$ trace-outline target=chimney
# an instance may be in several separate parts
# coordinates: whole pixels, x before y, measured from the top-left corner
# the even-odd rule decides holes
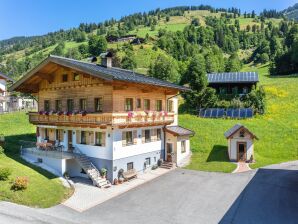
[[[108,52],[100,54],[101,60],[101,65],[105,67],[110,68],[112,67],[112,58],[113,54],[111,52]]]

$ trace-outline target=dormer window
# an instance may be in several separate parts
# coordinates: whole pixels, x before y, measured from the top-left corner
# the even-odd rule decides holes
[[[245,131],[243,130],[241,130],[239,136],[240,137],[245,137]]]

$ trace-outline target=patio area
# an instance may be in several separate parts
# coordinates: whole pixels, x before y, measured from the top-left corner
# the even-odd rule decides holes
[[[156,178],[169,172],[174,169],[167,169],[159,168],[155,170],[149,170],[143,174],[139,174],[137,178],[131,180],[118,185],[113,185],[109,188],[100,189],[93,186],[91,180],[84,178],[73,178],[72,180],[74,184],[75,190],[73,196],[66,201],[61,204],[68,207],[76,211],[81,212],[85,211],[108,200],[113,198],[128,191],[145,183]]]

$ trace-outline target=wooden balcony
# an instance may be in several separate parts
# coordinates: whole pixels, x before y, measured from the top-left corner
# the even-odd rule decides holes
[[[39,124],[61,126],[87,127],[99,127],[104,128],[109,125],[115,126],[119,126],[121,128],[127,127],[142,126],[168,125],[174,122],[174,113],[154,112],[145,113],[145,112],[116,113],[94,113],[88,114],[84,116],[80,114],[72,115],[56,115],[58,114],[46,115],[40,114],[36,112],[29,112],[29,122],[36,125]]]

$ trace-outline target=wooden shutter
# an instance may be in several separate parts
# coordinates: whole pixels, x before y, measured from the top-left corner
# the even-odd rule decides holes
[[[151,129],[150,131],[151,137],[151,141],[156,141],[157,139],[157,130],[155,129]]]
[[[40,136],[43,140],[45,137],[45,129],[43,128],[39,128]]]
[[[94,132],[92,132],[94,131],[90,132],[90,145],[95,145],[95,143]]]
[[[126,133],[124,130],[122,133],[122,146],[126,146]]]
[[[142,130],[142,143],[145,143],[145,130]]]
[[[136,146],[137,142],[137,138],[138,140],[137,134],[137,130],[134,130],[133,133],[133,144],[135,144]]]
[[[102,146],[105,146],[106,140],[106,133],[104,132],[102,132]]]
[[[81,133],[80,131],[76,131],[76,143],[79,144],[81,143],[81,135],[80,137]]]
[[[64,131],[63,130],[59,130],[59,138],[62,143],[64,140]]]

